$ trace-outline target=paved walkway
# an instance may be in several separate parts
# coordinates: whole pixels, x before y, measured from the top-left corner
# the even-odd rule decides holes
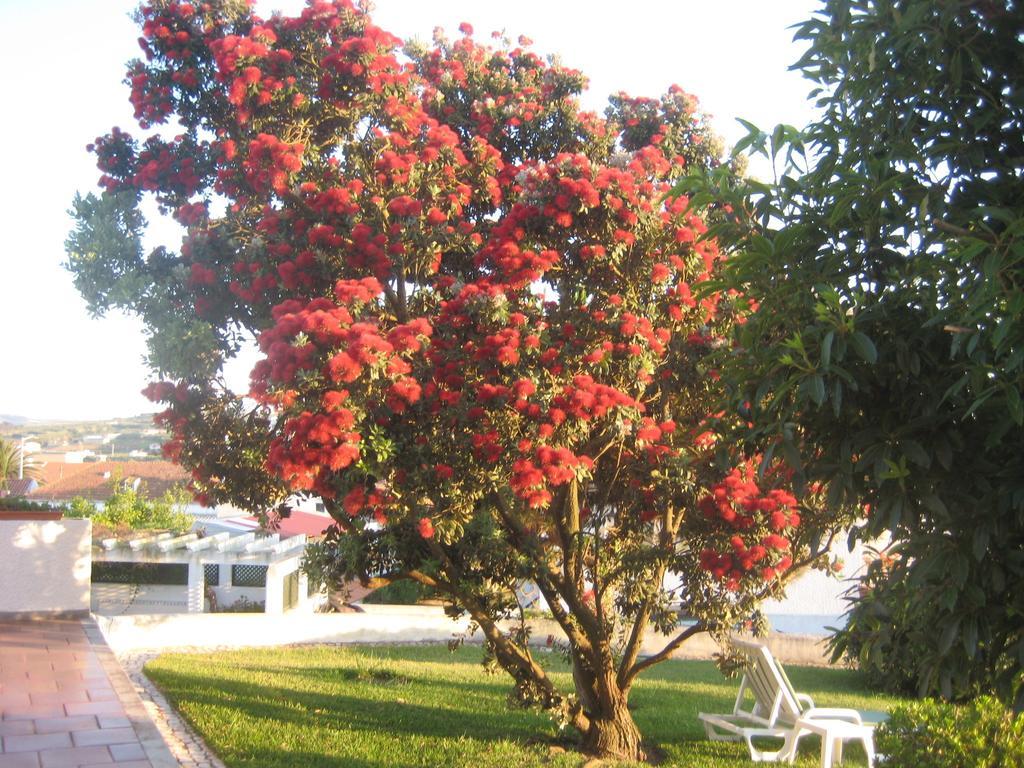
[[[0,768],[178,768],[179,762],[173,757],[147,713],[135,689],[107,647],[97,627],[88,620],[0,620]]]
[[[182,768],[225,768],[224,764],[216,757],[198,734],[178,715],[159,690],[146,676],[142,670],[145,663],[159,655],[158,653],[137,653],[118,657],[119,663],[132,682],[146,709],[167,745]]]

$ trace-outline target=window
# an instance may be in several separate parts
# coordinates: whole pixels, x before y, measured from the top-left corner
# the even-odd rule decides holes
[[[287,611],[297,606],[299,598],[299,571],[295,570],[286,575],[283,581],[283,610]]]
[[[188,584],[188,564],[168,563],[120,562],[107,562],[100,561],[92,563],[91,581],[98,583],[109,583],[183,586]]]
[[[220,568],[218,564],[204,564],[204,576],[206,584],[210,586],[220,586]]]
[[[264,565],[232,565],[232,586],[241,587],[265,587],[268,567]]]

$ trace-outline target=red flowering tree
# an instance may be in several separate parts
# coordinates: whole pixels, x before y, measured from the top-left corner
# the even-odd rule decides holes
[[[75,200],[79,224],[69,241],[70,267],[95,312],[116,306],[140,313],[149,327],[153,367],[162,377],[147,392],[168,406],[159,419],[174,432],[166,454],[190,468],[199,497],[266,510],[291,493],[321,496],[337,525],[307,565],[332,579],[415,580],[441,594],[480,628],[492,657],[513,676],[520,699],[547,707],[580,731],[587,751],[638,759],[644,752],[626,703],[636,677],[700,631],[726,632],[781,586],[787,575],[821,555],[807,543],[831,522],[746,463],[729,465],[717,437],[717,378],[708,360],[753,302],[709,289],[722,258],[686,199],[664,197],[685,168],[716,164],[715,143],[693,97],[674,87],[660,100],[614,96],[604,118],[579,109],[584,76],[532,54],[527,40],[479,45],[464,24],[459,40],[404,47],[347,0],[313,1],[298,16],[261,19],[238,0],[193,4],[156,0],[140,10],[145,58],[130,65],[128,81],[144,141],[117,129],[94,142],[104,192]],[[567,637],[576,690],[559,691],[531,653],[515,590],[527,579],[536,583]],[[179,249],[142,252],[140,202],[148,194],[186,230]],[[245,400],[225,388],[219,371],[249,335],[262,351]],[[641,641],[652,626],[671,636],[662,651],[641,659]],[[677,627],[680,609],[694,621]]]

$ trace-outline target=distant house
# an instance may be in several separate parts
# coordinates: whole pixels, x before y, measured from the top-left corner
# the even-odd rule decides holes
[[[197,532],[177,536],[167,533],[123,539],[115,538],[103,539],[92,549],[92,611],[102,614],[198,613],[237,606],[241,602],[270,614],[314,612],[327,600],[326,592],[310,583],[300,565],[307,537],[299,535],[285,539],[280,534],[233,530],[201,533]]]
[[[329,515],[294,510],[287,517],[281,518],[274,515],[267,526],[270,531],[278,534],[282,539],[303,535],[310,539],[316,539],[335,523]],[[255,530],[260,527],[260,522],[256,517],[249,515],[241,515],[233,517],[220,518],[212,524],[215,529],[219,524],[223,526],[222,530],[231,530],[244,529]]]
[[[0,497],[23,497],[27,496],[40,486],[34,478],[25,478],[11,478],[7,480],[5,486],[0,489]]]
[[[88,463],[56,462],[50,461],[42,469],[41,485],[29,494],[30,499],[52,502],[66,502],[78,496],[94,502],[106,502],[113,493],[111,481],[116,476],[136,489],[142,489],[149,498],[157,498],[173,487],[186,485],[190,478],[189,474],[179,466],[168,461],[133,461],[121,462],[101,461]]]
[[[94,451],[87,449],[82,449],[84,450],[70,451],[63,454],[63,462],[67,464],[80,464],[85,463],[86,459],[95,455]]]

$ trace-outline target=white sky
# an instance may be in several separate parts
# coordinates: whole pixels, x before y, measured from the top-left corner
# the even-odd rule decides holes
[[[138,31],[128,16],[136,0],[0,0],[2,96],[4,117],[0,120],[0,145],[4,148],[0,209],[0,413],[40,418],[109,418],[154,410],[138,392],[148,380],[142,326],[134,317],[90,318],[65,269],[63,242],[72,224],[67,212],[74,193],[92,191],[99,175],[84,145],[116,124],[138,135],[123,80],[125,63],[138,54]],[[601,112],[607,95],[623,89],[633,95],[660,96],[673,82],[699,97],[721,135],[734,142],[743,132],[734,119],[740,116],[766,128],[780,122],[802,125],[812,114],[805,98],[811,86],[786,68],[801,54],[788,27],[810,15],[820,4],[814,0],[637,0],[628,3],[573,0],[437,0],[376,0],[375,22],[399,36],[429,40],[434,26],[444,26],[452,35],[462,20],[473,24],[478,39],[487,40],[492,30],[504,30],[513,40],[522,33],[533,39],[538,54],[556,53],[591,79],[584,106]],[[277,8],[291,13],[302,4],[294,0],[260,0],[263,15]],[[235,372],[234,381],[244,387],[245,370]]]

